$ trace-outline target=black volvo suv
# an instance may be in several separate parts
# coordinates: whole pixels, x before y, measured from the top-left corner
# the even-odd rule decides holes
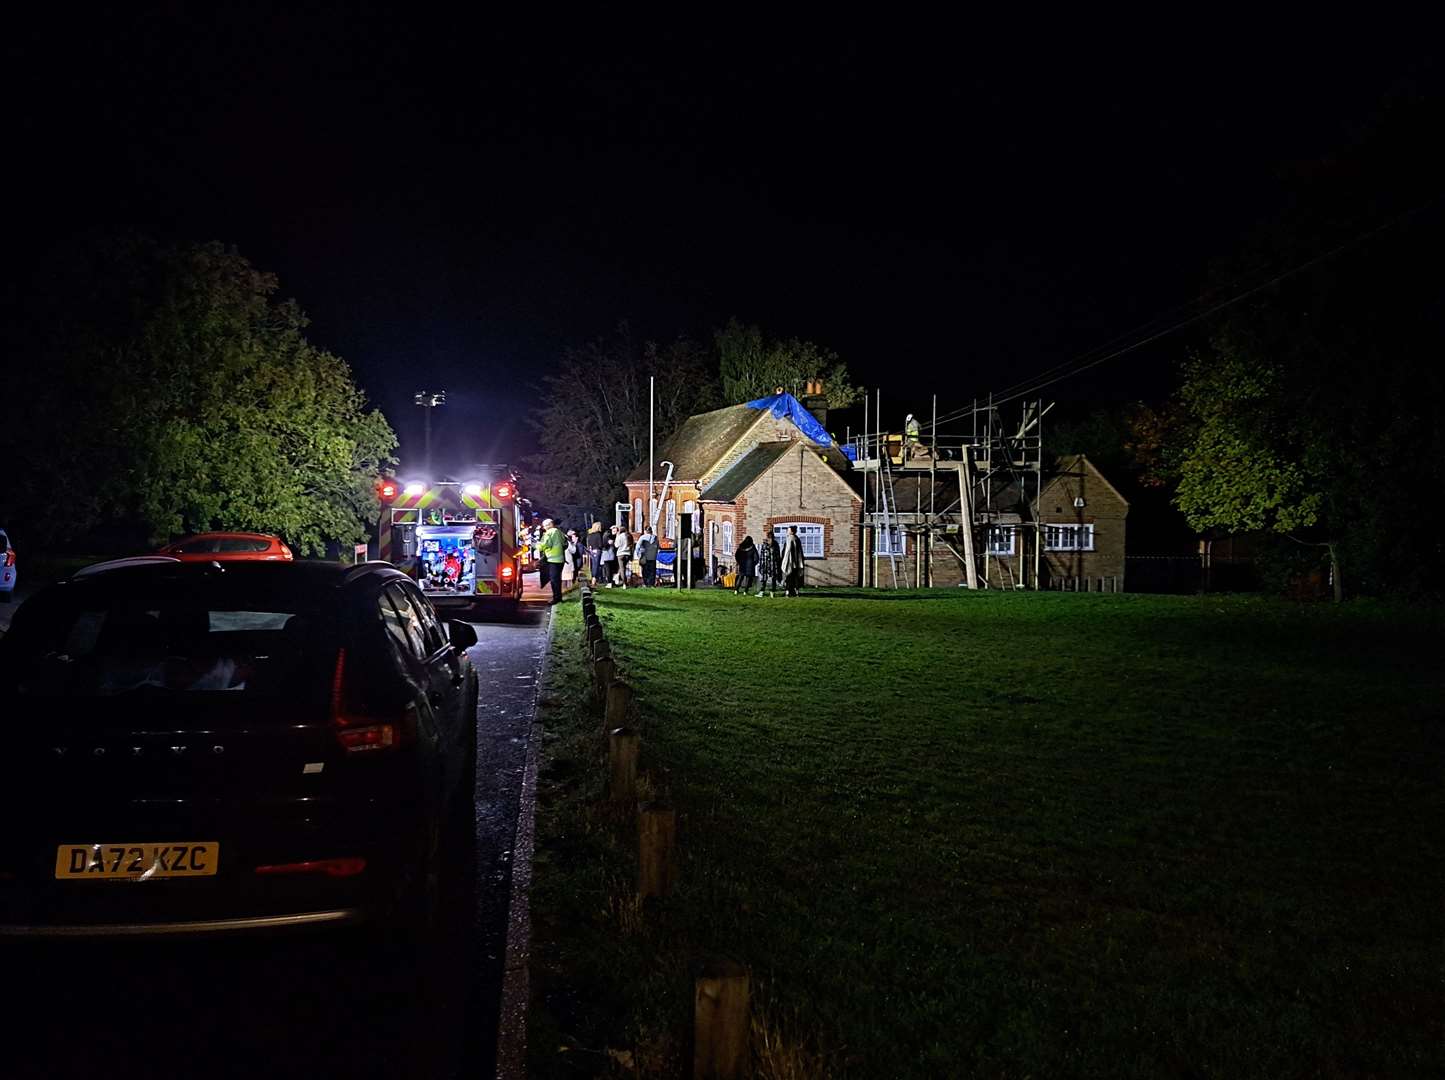
[[[475,782],[477,682],[466,651],[478,639],[466,622],[443,622],[408,577],[384,564],[274,563],[121,565],[54,586],[22,605],[0,650],[0,935],[80,936],[204,932],[375,920],[407,930],[424,930],[435,916],[439,880],[449,861],[466,862],[448,826],[469,805]]]

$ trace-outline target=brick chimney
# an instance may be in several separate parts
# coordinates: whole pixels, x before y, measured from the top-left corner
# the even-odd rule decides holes
[[[827,427],[828,407],[824,381],[819,379],[806,382],[800,402],[805,406],[826,430]]]

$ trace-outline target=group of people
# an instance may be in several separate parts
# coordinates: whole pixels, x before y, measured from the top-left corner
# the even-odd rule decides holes
[[[532,532],[531,542],[540,585],[544,590],[550,583],[553,603],[560,602],[564,586],[582,577],[585,571],[592,581],[606,586],[626,588],[638,578],[645,588],[656,584],[656,566],[659,547],[657,537],[649,526],[635,537],[624,527],[615,525],[605,530],[601,522],[593,522],[584,537],[574,529],[563,532],[550,517]]]
[[[584,556],[591,579],[608,587],[628,588],[636,572],[643,587],[653,587],[656,583],[656,567],[659,549],[658,539],[648,525],[635,538],[627,528],[616,524],[605,530],[600,522],[593,522],[584,538],[579,540],[575,531],[568,534],[575,547],[574,576],[580,574]]]
[[[592,582],[625,589],[638,577],[642,587],[655,587],[659,543],[651,527],[646,527],[635,537],[623,526],[615,525],[605,529],[601,522],[593,522],[584,537],[573,530],[562,531],[552,518],[546,518],[530,537],[541,588],[551,587],[553,605],[561,601],[564,586],[581,577],[585,569]],[[735,593],[751,595],[754,584],[757,588],[756,596],[775,596],[780,588],[788,598],[798,596],[803,577],[804,554],[796,526],[790,526],[781,545],[770,531],[760,546],[748,534],[735,550],[736,576]],[[700,545],[693,554],[701,561]]]
[[[775,597],[778,589],[782,588],[786,597],[797,597],[802,584],[804,559],[802,544],[795,525],[789,527],[781,546],[771,531],[766,535],[761,545],[756,544],[750,535],[745,536],[734,553],[736,572],[735,592],[741,595],[751,594],[761,597],[765,592],[771,597]],[[758,592],[752,594],[751,590],[756,583]]]

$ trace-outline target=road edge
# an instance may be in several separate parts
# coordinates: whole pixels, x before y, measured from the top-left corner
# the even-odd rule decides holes
[[[518,807],[517,826],[512,852],[511,889],[508,906],[506,943],[497,1033],[496,1076],[499,1080],[524,1080],[527,1074],[527,1017],[529,998],[530,921],[529,898],[535,840],[535,809],[539,746],[542,732],[539,704],[547,679],[554,633],[556,608],[549,609],[547,627],[534,695],[532,723],[530,727]]]

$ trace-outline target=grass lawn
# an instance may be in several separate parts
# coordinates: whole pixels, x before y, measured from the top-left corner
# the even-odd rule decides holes
[[[635,904],[635,819],[603,802],[606,747],[586,699],[579,606],[559,607],[545,704],[535,879],[531,1055],[534,1075],[689,1075],[693,970],[702,958],[724,954],[752,968],[757,1031],[780,1045],[763,1065],[811,1064],[811,1072],[850,1077],[1435,1075],[1445,1064],[1445,695],[1439,614],[1369,605],[1299,606],[1262,598],[852,591],[773,600],[700,592],[609,590],[597,602],[622,673],[637,688],[647,785],[677,807],[680,887],[658,908]]]

